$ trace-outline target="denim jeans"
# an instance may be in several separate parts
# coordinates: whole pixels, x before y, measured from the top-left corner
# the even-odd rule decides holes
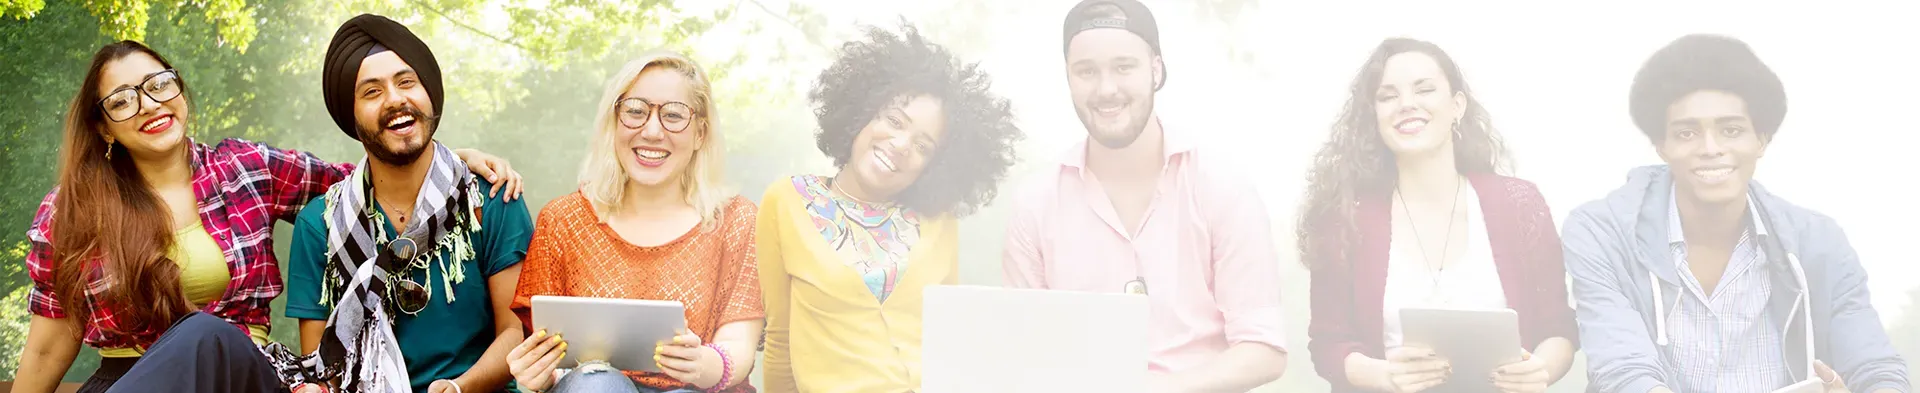
[[[547,393],[700,393],[696,390],[678,389],[663,391],[637,385],[623,373],[603,365],[588,364],[567,373],[549,389]]]

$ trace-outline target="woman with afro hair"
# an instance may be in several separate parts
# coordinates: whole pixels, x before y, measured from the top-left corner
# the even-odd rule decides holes
[[[975,63],[962,63],[942,47],[925,39],[913,26],[903,23],[899,33],[868,27],[864,39],[844,44],[808,94],[819,126],[816,136],[818,149],[833,159],[837,172],[829,176],[799,175],[773,182],[762,199],[756,235],[762,288],[767,314],[764,386],[769,392],[897,392],[917,389],[920,383],[921,293],[926,286],[958,283],[958,218],[971,213],[994,198],[997,186],[1015,160],[1014,145],[1022,138],[1007,100],[991,92],[991,78]]]

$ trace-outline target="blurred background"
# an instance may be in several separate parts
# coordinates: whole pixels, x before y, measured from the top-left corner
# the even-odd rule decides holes
[[[1029,139],[1002,196],[1029,174],[1054,164],[1066,147],[1085,135],[1068,100],[1058,35],[1062,17],[1076,0],[628,0],[0,0],[0,224],[0,379],[11,379],[26,332],[25,228],[55,178],[62,119],[94,49],[117,39],[142,40],[169,58],[193,88],[194,121],[189,132],[203,143],[234,136],[307,151],[333,161],[359,160],[362,148],[335,130],[319,98],[320,60],[337,24],[359,13],[380,13],[408,25],[430,45],[442,64],[448,98],[439,141],[505,156],[528,178],[526,196],[534,209],[573,190],[596,100],[609,76],[639,51],[662,46],[687,53],[712,72],[721,132],[726,133],[728,183],[756,201],[767,183],[792,174],[833,172],[811,141],[815,126],[804,95],[840,43],[856,36],[862,23],[892,27],[904,19],[967,60],[981,62],[995,79],[997,92],[1011,98]],[[1451,53],[1514,153],[1518,176],[1539,184],[1558,216],[1619,186],[1629,168],[1659,161],[1627,115],[1627,89],[1639,63],[1665,42],[1689,32],[1725,33],[1748,41],[1785,81],[1791,109],[1757,176],[1780,196],[1833,217],[1844,226],[1870,276],[1874,302],[1902,354],[1920,357],[1920,269],[1908,244],[1920,211],[1898,158],[1916,146],[1915,104],[1920,85],[1913,42],[1920,34],[1912,2],[1850,1],[1767,3],[1638,0],[1606,2],[1145,0],[1159,19],[1169,82],[1156,101],[1169,126],[1204,135],[1214,148],[1230,151],[1262,191],[1279,248],[1293,352],[1288,374],[1262,391],[1325,391],[1306,356],[1307,276],[1294,256],[1293,218],[1308,163],[1346,99],[1348,86],[1374,45],[1387,36],[1407,36],[1433,41]],[[1007,205],[997,203],[963,222],[962,275],[966,284],[1000,284],[1000,245]],[[276,305],[274,339],[295,344],[295,330]],[[98,365],[89,349],[67,376],[77,383]],[[1583,364],[1553,391],[1583,391]]]

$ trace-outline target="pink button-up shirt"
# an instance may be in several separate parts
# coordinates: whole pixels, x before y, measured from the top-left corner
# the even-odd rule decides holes
[[[1165,133],[1162,176],[1136,233],[1126,230],[1101,184],[1086,167],[1086,140],[1074,145],[1063,164],[1039,175],[1018,194],[1004,249],[1004,278],[1009,287],[1115,293],[1124,291],[1127,282],[1143,277],[1149,293],[1151,372],[1177,372],[1201,366],[1234,344],[1252,341],[1285,351],[1279,268],[1266,209],[1250,183],[1226,172],[1244,173],[1219,161],[1207,161],[1190,139],[1171,131]]]

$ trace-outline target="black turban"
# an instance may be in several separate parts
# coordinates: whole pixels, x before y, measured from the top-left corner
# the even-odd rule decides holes
[[[1787,111],[1787,100],[1781,79],[1742,41],[1726,36],[1703,34],[1693,34],[1676,39],[1652,55],[1635,76],[1629,98],[1630,112],[1636,124],[1656,146],[1664,139],[1669,106],[1679,99],[1701,90],[1717,90],[1740,96],[1746,105],[1749,117],[1760,136],[1770,138],[1777,132]]]
[[[328,111],[339,128],[355,140],[359,139],[354,116],[354,87],[361,63],[377,45],[394,52],[412,68],[427,91],[433,106],[432,115],[438,117],[442,112],[444,97],[440,69],[434,56],[428,46],[403,25],[380,15],[362,14],[345,22],[336,32],[326,52],[322,74],[323,97]]]

